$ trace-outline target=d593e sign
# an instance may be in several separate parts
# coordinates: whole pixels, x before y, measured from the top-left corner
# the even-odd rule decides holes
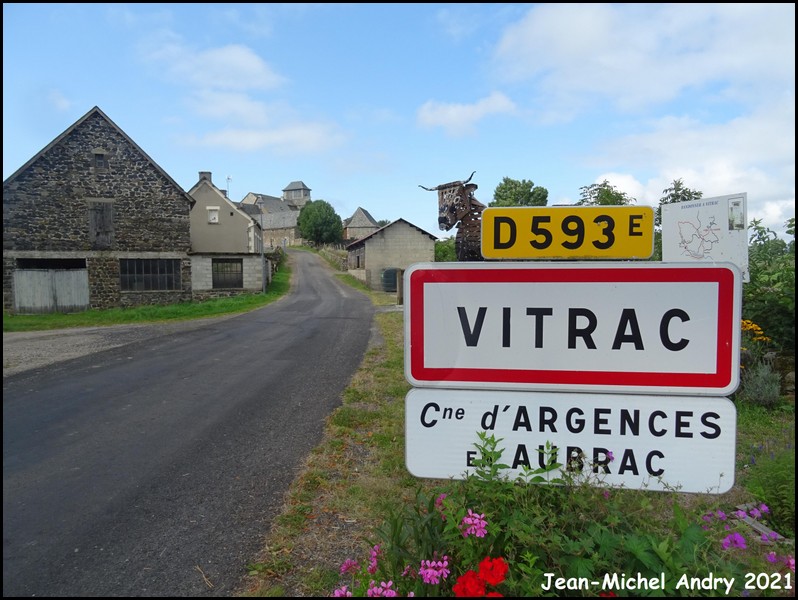
[[[570,206],[566,207],[488,207],[483,211],[481,221],[481,251],[483,256],[490,259],[553,258],[649,258],[653,251],[654,214],[651,206]]]
[[[627,263],[528,262],[522,263],[418,263],[405,271],[405,375],[411,385],[422,387],[670,394],[729,395],[739,386],[741,290],[740,271],[731,263]]]

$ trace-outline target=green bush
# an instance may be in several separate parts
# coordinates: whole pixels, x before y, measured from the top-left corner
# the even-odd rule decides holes
[[[745,482],[745,487],[769,507],[768,521],[772,528],[779,533],[787,537],[794,537],[795,533],[795,455],[794,448],[785,448],[778,450],[768,450],[764,448],[758,452],[759,458],[753,456]]]
[[[501,476],[508,466],[501,463],[500,440],[480,432],[474,472],[461,481],[451,481],[427,493],[418,492],[415,503],[391,514],[377,531],[367,564],[348,559],[341,567],[343,585],[334,591],[333,596],[413,595],[418,596],[469,596],[502,595],[508,597],[638,595],[719,596],[718,589],[684,589],[684,580],[717,577],[733,578],[738,584],[733,591],[741,594],[747,565],[742,560],[750,530],[718,511],[691,519],[673,494],[671,502],[653,501],[645,492],[602,487],[589,468],[573,471],[544,457],[545,468],[529,469],[516,480]],[[784,560],[780,559],[770,570],[781,568]],[[556,587],[558,577],[563,584],[569,587]],[[763,558],[759,568],[768,569]]]
[[[757,362],[742,371],[740,387],[736,397],[741,401],[763,406],[767,408],[774,408],[780,402],[781,377],[772,367],[770,362]]]

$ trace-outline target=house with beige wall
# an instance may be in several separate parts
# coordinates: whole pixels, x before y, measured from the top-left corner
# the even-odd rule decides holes
[[[363,281],[370,289],[381,290],[383,272],[387,269],[405,270],[414,263],[434,261],[434,245],[437,237],[401,218],[352,243],[347,246],[347,257],[348,273]]]
[[[265,290],[272,269],[264,255],[263,241],[259,222],[233,202],[229,200],[226,193],[213,184],[211,171],[200,171],[198,181],[187,193],[196,201],[190,213],[191,237],[191,266],[194,297],[200,299],[235,295],[246,292],[259,292]]]

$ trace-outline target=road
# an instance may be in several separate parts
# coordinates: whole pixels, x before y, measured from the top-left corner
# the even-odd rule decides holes
[[[369,341],[374,307],[366,296],[337,281],[330,269],[313,253],[291,252],[293,282],[291,294],[271,305],[233,318],[218,319],[166,334],[157,326],[125,345],[3,377],[3,596],[230,596],[245,576],[245,566],[262,548],[263,539],[305,457],[321,440],[325,417],[340,404],[341,394],[361,361]]]

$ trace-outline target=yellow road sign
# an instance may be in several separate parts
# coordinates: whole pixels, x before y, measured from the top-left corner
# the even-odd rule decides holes
[[[482,214],[481,252],[484,258],[491,259],[583,258],[642,258],[648,258],[653,254],[654,212],[651,206],[623,206],[504,207],[487,207]]]

